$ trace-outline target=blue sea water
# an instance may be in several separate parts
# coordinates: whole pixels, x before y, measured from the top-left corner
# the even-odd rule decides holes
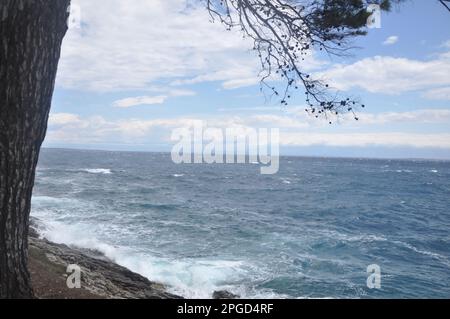
[[[344,159],[288,157],[281,158],[280,171],[277,175],[260,175],[259,165],[175,165],[168,154],[44,149],[39,162],[32,205],[32,215],[40,220],[42,235],[53,241],[99,250],[118,263],[151,279],[167,284],[172,292],[194,298],[210,298],[213,291],[225,289],[248,298],[450,298],[450,161]],[[367,284],[367,265],[378,264],[381,269],[381,289],[368,289]]]

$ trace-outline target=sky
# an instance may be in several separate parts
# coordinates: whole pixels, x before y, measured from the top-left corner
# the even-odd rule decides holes
[[[381,16],[381,29],[369,29],[368,35],[354,39],[350,56],[338,57],[312,52],[302,64],[303,70],[329,82],[332,88],[363,101],[367,107],[358,111],[359,122],[344,114],[330,126],[327,121],[308,116],[305,112],[304,94],[298,91],[287,106],[281,106],[278,99],[270,97],[270,92],[260,90],[258,74],[261,67],[249,41],[238,30],[228,31],[218,22],[213,23],[201,2],[193,0],[111,0],[107,2],[98,0],[72,0],[75,8],[79,8],[80,23],[70,28],[64,39],[45,147],[141,151],[170,151],[175,142],[170,140],[172,130],[201,120],[211,127],[227,128],[231,127],[280,128],[281,155],[450,159],[450,13],[436,0],[411,0]]]

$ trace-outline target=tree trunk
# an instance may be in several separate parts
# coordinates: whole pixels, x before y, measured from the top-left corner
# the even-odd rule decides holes
[[[70,0],[0,0],[0,155],[0,298],[29,298],[33,296],[27,264],[28,256],[28,234],[31,199],[36,167],[42,142],[45,136],[62,40],[67,29],[68,7]]]

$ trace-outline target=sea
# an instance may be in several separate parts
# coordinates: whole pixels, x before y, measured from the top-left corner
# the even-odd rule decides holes
[[[170,292],[189,298],[211,298],[213,291],[226,290],[245,298],[450,298],[450,162],[434,160],[404,160],[348,158],[281,157],[279,174],[261,176],[259,164],[174,164],[169,153],[152,153],[43,149],[40,157],[32,202],[32,216],[37,219],[41,236],[58,243],[98,250],[115,262],[154,281],[166,284]]]

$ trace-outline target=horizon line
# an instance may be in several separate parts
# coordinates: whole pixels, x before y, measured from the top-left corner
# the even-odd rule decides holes
[[[450,158],[436,158],[414,157],[380,157],[358,156],[349,156],[341,155],[343,156],[329,155],[286,155],[280,154],[280,157],[295,158],[310,158],[333,159],[345,159],[368,160],[387,160],[410,161],[433,161],[450,162]],[[141,150],[122,150],[104,149],[68,147],[50,147],[44,146],[40,149],[53,150],[83,151],[102,152],[132,153],[164,154],[171,154],[170,151]],[[195,155],[195,153],[191,153],[191,155]],[[234,154],[237,155],[242,155],[240,154]],[[247,156],[249,155],[245,154]]]

